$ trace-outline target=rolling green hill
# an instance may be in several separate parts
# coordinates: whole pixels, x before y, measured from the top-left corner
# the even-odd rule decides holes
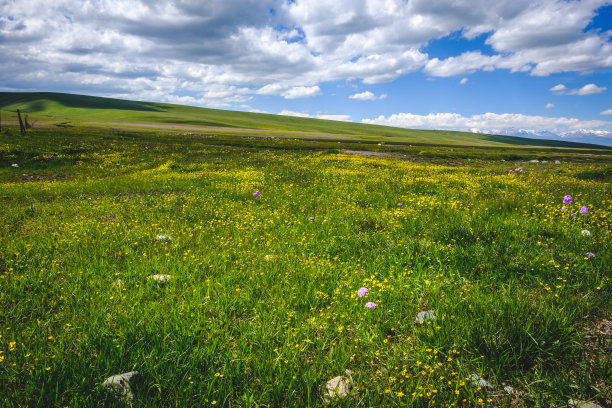
[[[408,129],[366,124],[235,111],[203,108],[170,104],[135,101],[59,93],[20,93],[0,92],[0,106],[3,124],[17,125],[16,110],[20,110],[37,127],[106,127],[130,129],[159,129],[228,135],[269,136],[345,140],[364,140],[394,143],[417,143],[474,146],[539,146],[581,148],[593,148],[598,146],[588,144],[546,140],[540,140],[506,136],[479,134],[464,132]]]

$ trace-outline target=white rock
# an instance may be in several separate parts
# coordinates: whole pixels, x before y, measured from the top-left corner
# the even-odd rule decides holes
[[[568,399],[568,404],[570,407],[589,408],[603,408],[599,405],[594,403],[578,400],[576,400],[570,399],[569,401]]]
[[[342,398],[347,396],[351,393],[353,389],[353,385],[351,380],[344,376],[338,376],[333,378],[326,383],[326,391],[324,395],[325,399],[330,399],[336,397]]]
[[[433,310],[429,310],[425,311],[422,311],[418,313],[416,318],[416,322],[425,322],[433,320],[435,320],[435,311]]]
[[[586,230],[582,230],[581,232],[582,236],[586,236],[587,237],[591,236],[591,235],[590,231]]]
[[[161,274],[163,275],[152,275],[146,278],[149,280],[154,280],[160,282],[165,282],[171,279],[172,277],[172,275],[167,275]]]
[[[472,382],[476,385],[483,388],[488,388],[492,389],[494,388],[492,384],[487,381],[476,374],[471,374],[470,379],[471,377]]]
[[[554,163],[557,164],[561,164],[561,161],[557,160],[556,159]]]
[[[171,241],[173,239],[172,236],[163,234],[160,234],[156,236],[156,240],[165,241]]]
[[[15,168],[18,168],[20,166],[16,163],[13,163],[11,166]]]
[[[509,386],[505,386],[503,387],[504,391],[505,391],[509,394],[513,394],[514,392],[513,387]]]
[[[540,161],[536,159],[534,159],[529,161],[532,163],[539,163]]]
[[[138,371],[134,371],[125,373],[112,376],[106,379],[103,384],[104,387],[107,387],[112,389],[116,395],[116,396],[126,402],[130,402],[133,400],[134,394],[133,396],[132,384],[140,380],[140,375]]]

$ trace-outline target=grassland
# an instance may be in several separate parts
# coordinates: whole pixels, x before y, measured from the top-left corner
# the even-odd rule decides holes
[[[54,128],[79,127],[147,130],[154,131],[196,132],[202,134],[281,137],[349,141],[357,140],[394,143],[510,147],[526,147],[541,146],[592,149],[598,146],[560,141],[535,140],[515,137],[479,134],[463,132],[404,129],[384,126],[257,113],[210,109],[178,105],[125,100],[59,93],[20,93],[0,92],[0,108],[4,122],[14,126],[18,125],[16,114],[17,109],[28,115],[37,128]]]
[[[365,406],[566,406],[568,399],[590,400],[605,406],[612,401],[610,347],[611,294],[610,269],[611,168],[609,156],[584,156],[580,151],[391,145],[83,129],[34,129],[22,138],[14,128],[0,132],[0,406],[88,407],[124,405],[100,385],[111,375],[138,369],[144,381],[136,388],[132,406]],[[349,369],[353,388],[352,396],[325,402],[324,384]],[[340,152],[364,148],[384,155],[376,158]],[[417,324],[417,313],[433,309],[435,320]],[[491,389],[473,384],[473,373],[495,386]],[[164,284],[147,278],[156,273],[173,276]],[[361,286],[370,290],[364,298],[357,296]],[[564,195],[573,197],[563,209]]]

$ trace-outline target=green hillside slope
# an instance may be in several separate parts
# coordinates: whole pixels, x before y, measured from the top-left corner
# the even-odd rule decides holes
[[[16,109],[29,116],[31,122],[36,121],[37,127],[74,126],[168,129],[206,133],[265,136],[294,137],[351,140],[366,140],[390,142],[465,145],[518,146],[584,147],[593,148],[595,145],[557,141],[538,140],[515,137],[479,134],[464,132],[407,129],[357,123],[214,109],[159,103],[145,102],[59,93],[18,93],[0,92],[0,107],[4,123],[16,124]]]

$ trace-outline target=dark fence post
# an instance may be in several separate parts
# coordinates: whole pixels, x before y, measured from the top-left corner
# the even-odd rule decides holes
[[[26,130],[23,123],[19,109],[17,109],[17,112],[20,125],[21,134],[24,135],[25,135]]]

